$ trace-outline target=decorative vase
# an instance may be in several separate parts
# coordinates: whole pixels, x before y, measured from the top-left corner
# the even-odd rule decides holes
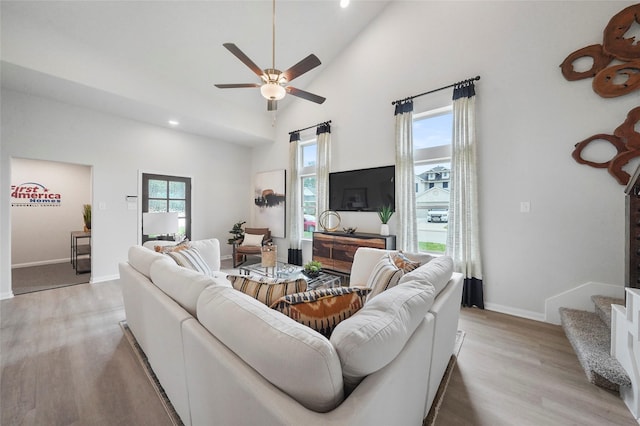
[[[384,236],[388,236],[389,234],[389,225],[387,224],[381,224],[380,233],[380,235]]]

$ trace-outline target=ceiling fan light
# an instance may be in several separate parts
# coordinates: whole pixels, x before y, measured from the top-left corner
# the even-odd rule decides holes
[[[286,93],[285,88],[275,83],[266,83],[261,86],[260,90],[263,97],[269,100],[279,100],[283,99]]]

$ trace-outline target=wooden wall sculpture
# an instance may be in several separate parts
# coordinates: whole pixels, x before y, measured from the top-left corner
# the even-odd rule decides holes
[[[634,36],[625,38],[625,34],[635,23],[640,24],[640,3],[625,8],[612,17],[604,30],[603,43],[588,46],[571,53],[560,66],[563,75],[569,82],[593,77],[592,88],[597,94],[605,99],[626,95],[640,88],[640,40],[636,41]],[[640,122],[640,106],[629,111],[626,120],[615,130],[613,135],[605,134],[596,134],[576,144],[572,156],[578,163],[597,168],[607,168],[610,174],[622,185],[629,183],[630,175],[622,169],[629,161],[640,156],[640,134],[635,129]],[[606,141],[615,147],[616,154],[606,162],[596,162],[582,159],[582,151],[593,141]],[[574,69],[574,62],[585,57],[592,58],[593,64],[589,70],[579,72]]]
[[[640,157],[640,134],[635,130],[636,124],[640,123],[640,107],[636,107],[629,112],[626,119],[620,126],[616,128],[613,135],[605,134],[600,134],[594,135],[576,144],[572,156],[578,163],[587,165],[597,168],[607,168],[609,172],[621,185],[625,185],[629,182],[630,176],[623,168],[628,162],[637,157]],[[608,161],[599,163],[583,159],[581,155],[583,150],[591,143],[598,140],[605,141],[611,144],[616,150],[616,154]]]
[[[636,23],[640,24],[640,4],[635,4],[624,9],[612,17],[604,31],[603,43],[588,46],[571,53],[560,66],[563,75],[567,80],[572,81],[593,77],[593,90],[602,97],[609,98],[625,95],[640,88],[640,42],[636,42],[633,36],[625,38],[625,33]],[[582,72],[574,71],[574,61],[584,57],[590,57],[593,61],[592,69]],[[609,65],[614,59],[622,63],[610,66]]]

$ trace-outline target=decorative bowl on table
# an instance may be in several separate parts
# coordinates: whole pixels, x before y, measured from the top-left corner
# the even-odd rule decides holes
[[[343,231],[348,234],[353,234],[358,229],[354,227],[349,227],[347,228],[343,228]]]
[[[302,272],[307,278],[312,278],[310,279],[316,278],[320,275],[320,271],[308,271],[303,269]]]
[[[317,261],[310,261],[303,266],[302,272],[306,277],[311,278],[317,278],[320,274],[322,267],[321,263]]]

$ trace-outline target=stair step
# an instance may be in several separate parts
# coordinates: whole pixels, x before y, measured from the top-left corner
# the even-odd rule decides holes
[[[595,311],[600,317],[603,322],[611,329],[611,304],[624,305],[625,304],[624,299],[606,296],[599,295],[595,295],[591,297],[591,298],[595,306]]]
[[[631,381],[618,361],[610,355],[611,337],[610,327],[604,324],[597,313],[565,308],[560,308],[560,315],[563,328],[568,339],[572,345],[584,370],[590,382],[598,386],[617,392],[620,386],[631,386]]]

